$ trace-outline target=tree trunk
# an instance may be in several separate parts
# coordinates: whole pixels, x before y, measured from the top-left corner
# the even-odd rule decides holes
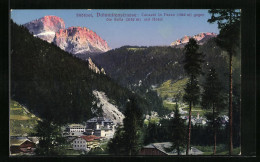
[[[214,138],[214,146],[213,155],[217,154],[216,153],[216,131],[215,118],[215,107],[213,103],[213,124]]]
[[[191,101],[189,104],[189,117],[188,132],[188,137],[187,142],[186,155],[188,155],[189,154],[190,146],[191,130]]]
[[[229,96],[229,126],[230,134],[229,149],[229,155],[232,155],[233,147],[233,140],[232,142],[233,138],[232,140],[233,135],[232,126],[232,57],[233,53],[232,52],[232,48],[231,51],[229,51],[230,60],[229,58],[230,64],[229,62],[230,71],[229,82],[230,80]],[[232,24],[232,13],[230,10],[229,14],[230,24]]]
[[[229,52],[230,60],[229,65],[230,69],[229,73],[230,71],[229,80],[230,84],[229,85],[229,131],[230,137],[229,141],[230,139],[229,144],[229,155],[232,155],[233,147],[232,136],[233,136],[232,132],[233,134],[232,129],[232,52]]]

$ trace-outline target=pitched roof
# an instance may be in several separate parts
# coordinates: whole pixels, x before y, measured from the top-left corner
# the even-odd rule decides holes
[[[88,123],[95,122],[103,122],[101,121],[106,122],[114,122],[112,120],[104,117],[95,117],[93,118],[92,118],[87,121]]]
[[[28,137],[29,140],[35,143],[38,143],[39,141],[39,137]]]
[[[85,128],[85,126],[81,124],[71,124],[67,126],[70,128]]]
[[[166,155],[170,154],[165,151],[165,148],[165,147],[168,148],[166,147],[170,147],[168,145],[170,145],[166,142],[164,143],[152,143],[148,145],[143,147],[143,148],[150,149],[156,149]],[[167,145],[167,146],[166,146],[164,145]]]
[[[22,144],[27,141],[32,142],[28,139],[24,138],[22,139],[10,139],[10,145],[13,146],[20,146]]]
[[[81,136],[77,138],[81,138],[87,141],[88,142],[95,140],[97,140],[101,138],[102,137],[98,137],[94,135],[91,135],[87,136]],[[75,140],[75,139],[74,138],[74,140]]]
[[[166,151],[166,148],[170,148],[172,145],[172,143],[170,142],[162,142],[160,143],[152,143],[143,147],[144,148],[153,148],[159,150],[164,153],[168,155],[175,155],[177,154],[176,150],[172,150],[171,152]],[[189,152],[190,155],[199,155],[203,154],[203,152],[194,147],[191,147],[191,148]],[[182,151],[181,155],[185,155],[187,153],[183,152]]]

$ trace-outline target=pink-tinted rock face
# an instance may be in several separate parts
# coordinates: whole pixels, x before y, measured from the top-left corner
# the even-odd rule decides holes
[[[33,35],[38,37],[49,42],[50,43],[52,42],[58,46],[62,49],[73,54],[91,53],[96,52],[105,52],[109,50],[110,49],[108,46],[107,42],[104,40],[94,32],[85,27],[70,27],[66,29],[65,30],[65,25],[64,21],[60,18],[56,16],[45,16],[43,17],[35,20],[25,24],[24,25]]]
[[[175,46],[184,45],[187,43],[188,43],[190,38],[194,38],[198,43],[198,44],[202,44],[210,38],[218,36],[216,35],[218,34],[207,32],[206,33],[202,33],[192,36],[185,36],[182,38],[175,41],[171,43],[171,46]],[[179,46],[182,47],[184,46]]]
[[[54,39],[54,43],[62,49],[73,54],[78,54],[90,52],[105,52],[109,50],[110,49],[108,46],[107,42],[104,40],[94,32],[85,27],[70,27],[66,29],[60,29],[56,34]]]
[[[37,19],[23,25],[33,34],[33,35],[38,37],[49,42],[49,43],[52,42],[55,36],[55,33],[61,29],[65,29],[65,25],[64,20],[56,16],[44,16],[43,18]]]

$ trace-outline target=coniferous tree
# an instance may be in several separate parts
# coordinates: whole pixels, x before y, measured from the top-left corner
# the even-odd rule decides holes
[[[108,142],[108,152],[111,154],[117,155],[121,155],[125,153],[124,148],[125,147],[124,142],[124,131],[122,127],[118,127],[113,138]]]
[[[177,150],[177,154],[180,155],[181,151],[185,148],[186,140],[186,134],[184,121],[180,116],[180,115],[177,103],[175,109],[174,113],[174,117],[175,118],[171,119],[170,132],[171,130],[170,138],[172,141],[172,145],[171,149],[175,149]]]
[[[161,130],[163,130],[159,127],[162,125],[160,121],[160,123],[155,122],[157,121],[152,121],[150,120],[148,124],[148,125],[143,128],[144,130],[144,144],[147,144],[151,143],[158,142],[163,139],[162,133],[161,135],[159,132]],[[167,125],[163,125],[164,127]],[[163,134],[165,134],[164,132]]]
[[[185,47],[185,51],[184,68],[189,78],[188,82],[186,85],[185,89],[185,93],[183,97],[184,102],[187,102],[189,105],[189,120],[188,127],[187,144],[186,155],[190,154],[189,153],[190,148],[191,128],[191,116],[192,106],[193,106],[199,102],[200,93],[200,89],[198,83],[198,77],[202,72],[202,65],[204,56],[203,54],[198,52],[199,47],[195,39],[191,38],[188,43]]]
[[[140,107],[138,107],[137,102],[137,101],[134,97],[130,97],[130,101],[127,103],[125,113],[125,117],[123,121],[124,125],[124,135],[126,154],[131,156],[132,155],[136,155],[141,147],[142,146],[141,135],[142,132],[141,132],[143,124],[142,113]]]
[[[207,76],[206,81],[203,86],[202,102],[201,104],[203,109],[212,109],[212,114],[209,114],[208,119],[210,118],[212,125],[214,137],[214,146],[213,153],[215,156],[216,152],[216,135],[218,126],[218,122],[217,120],[219,113],[220,110],[224,108],[223,96],[222,92],[222,88],[219,81],[218,76],[214,68],[210,68]]]
[[[59,154],[58,149],[60,147],[66,143],[64,137],[63,139],[60,127],[52,122],[45,120],[41,121],[38,121],[38,124],[36,128],[36,132],[34,135],[38,137],[39,137],[39,143],[36,150],[36,154],[39,155],[57,155]]]
[[[123,121],[123,128],[118,128],[115,135],[113,139],[111,139],[108,145],[109,148],[109,152],[113,154],[120,155],[124,154],[127,155],[134,155],[138,154],[138,152],[142,145],[142,130],[143,122],[141,109],[138,107],[136,98],[132,97],[130,97],[130,99],[127,103],[125,113],[125,117]]]
[[[233,141],[232,136],[233,138],[232,123],[232,91],[233,87],[232,82],[232,58],[236,53],[236,49],[240,47],[240,11],[236,9],[213,9],[209,10],[209,12],[211,14],[211,18],[207,22],[212,23],[217,22],[220,32],[218,36],[217,37],[216,42],[218,45],[220,47],[226,51],[228,51],[227,52],[229,56],[229,137],[230,135],[229,144],[229,155],[233,154],[232,153],[233,147]]]

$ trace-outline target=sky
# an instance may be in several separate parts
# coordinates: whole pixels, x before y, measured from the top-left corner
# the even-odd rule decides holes
[[[150,46],[168,46],[174,41],[186,35],[191,36],[203,32],[210,32],[219,33],[219,29],[217,28],[217,24],[210,24],[206,21],[211,17],[207,10],[178,10],[172,9],[161,10],[163,9],[155,10],[95,10],[86,9],[80,10],[33,10],[11,10],[11,19],[18,24],[24,24],[33,20],[49,15],[58,16],[64,20],[66,28],[73,26],[87,27],[97,33],[102,38],[107,41],[110,48],[118,48],[125,45]],[[114,21],[114,17],[109,17],[113,21],[107,21],[107,17],[96,16],[98,13],[103,14],[136,14],[135,21],[127,21],[127,17],[122,17],[123,21]],[[85,14],[85,17],[76,16],[79,14]],[[160,21],[153,21],[152,18],[160,19]],[[150,18],[149,22],[144,20]],[[137,18],[142,21],[136,21]]]

